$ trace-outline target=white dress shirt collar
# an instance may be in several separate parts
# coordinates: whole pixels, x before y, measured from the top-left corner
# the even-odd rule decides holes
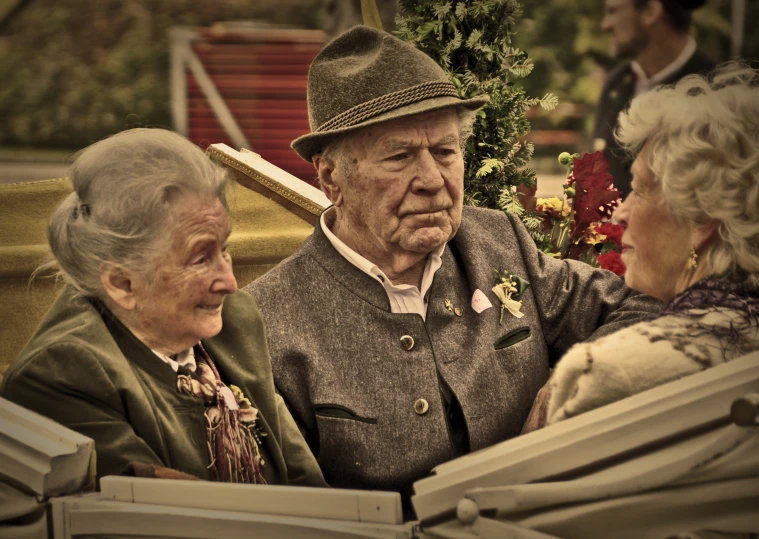
[[[326,237],[338,252],[348,261],[362,271],[382,284],[388,296],[392,313],[416,313],[426,320],[427,301],[426,297],[433,280],[434,274],[442,265],[442,255],[445,249],[445,243],[429,253],[422,278],[421,290],[415,286],[406,284],[394,285],[378,266],[354,251],[332,233],[326,219],[334,219],[334,206],[323,212],[320,219],[320,225]]]
[[[175,358],[168,356],[154,350],[150,350],[165,363],[166,363],[176,372],[178,372],[180,366],[187,366],[194,372],[196,368],[196,362],[193,348],[192,347],[182,352],[176,354]]]

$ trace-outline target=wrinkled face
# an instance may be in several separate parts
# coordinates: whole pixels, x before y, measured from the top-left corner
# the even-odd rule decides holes
[[[428,253],[453,237],[461,222],[464,164],[460,146],[457,116],[454,110],[449,109],[405,118],[363,129],[350,143],[347,150],[351,163],[347,170],[336,170],[336,183],[340,184],[344,200],[340,209],[358,241],[364,248],[364,256],[378,249],[387,253]]]
[[[672,299],[678,291],[678,282],[686,271],[691,247],[691,229],[687,224],[671,215],[662,199],[660,186],[655,182],[651,172],[645,161],[647,153],[645,147],[633,163],[632,170],[633,174],[632,191],[614,214],[614,218],[626,229],[622,240],[623,246],[622,259],[626,266],[625,281],[632,288],[666,302]]]
[[[234,292],[237,286],[227,248],[230,226],[229,218],[226,210],[218,199],[209,200],[190,195],[179,195],[172,203],[172,224],[169,232],[172,237],[155,273],[152,285],[138,280],[135,285],[136,302],[134,314],[139,336],[149,346],[154,349],[161,348],[176,353],[191,347],[201,339],[212,337],[219,333],[222,327],[221,310],[226,295]]]
[[[633,0],[605,0],[605,14],[601,24],[601,29],[610,34],[610,54],[614,57],[634,57],[646,46],[648,39],[647,33],[641,19],[641,13],[636,9]]]

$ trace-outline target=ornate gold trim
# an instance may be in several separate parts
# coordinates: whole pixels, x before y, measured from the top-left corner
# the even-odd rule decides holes
[[[267,189],[280,196],[317,217],[321,214],[324,208],[315,204],[305,197],[275,181],[245,164],[232,158],[225,153],[211,146],[205,151],[210,157],[254,180]]]

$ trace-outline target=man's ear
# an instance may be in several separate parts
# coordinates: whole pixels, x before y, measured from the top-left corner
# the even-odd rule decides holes
[[[136,297],[133,280],[129,274],[123,268],[110,264],[103,264],[100,269],[100,280],[111,301],[123,309],[129,311],[134,310],[136,303]]]
[[[720,222],[713,219],[708,221],[703,225],[692,228],[692,238],[693,246],[697,251],[709,244],[718,233]]]
[[[322,153],[317,153],[312,157],[312,161],[316,170],[321,189],[334,206],[338,207],[342,205],[343,201],[343,196],[340,186],[336,183],[334,178],[335,166],[332,160],[324,157]]]
[[[644,26],[650,28],[656,24],[665,17],[664,8],[661,0],[649,0],[640,10],[640,19]]]

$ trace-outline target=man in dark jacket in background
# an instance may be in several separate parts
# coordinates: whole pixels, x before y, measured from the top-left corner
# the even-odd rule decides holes
[[[706,74],[716,65],[696,47],[696,43],[689,33],[692,11],[704,4],[706,0],[606,0],[605,15],[600,28],[611,34],[612,56],[629,59],[610,73],[604,85],[597,109],[593,134],[595,151],[603,150],[609,165],[609,172],[615,177],[615,185],[625,196],[630,192],[631,175],[630,168],[632,161],[613,139],[619,113],[627,107],[633,98],[661,84],[671,84],[690,74]]]

